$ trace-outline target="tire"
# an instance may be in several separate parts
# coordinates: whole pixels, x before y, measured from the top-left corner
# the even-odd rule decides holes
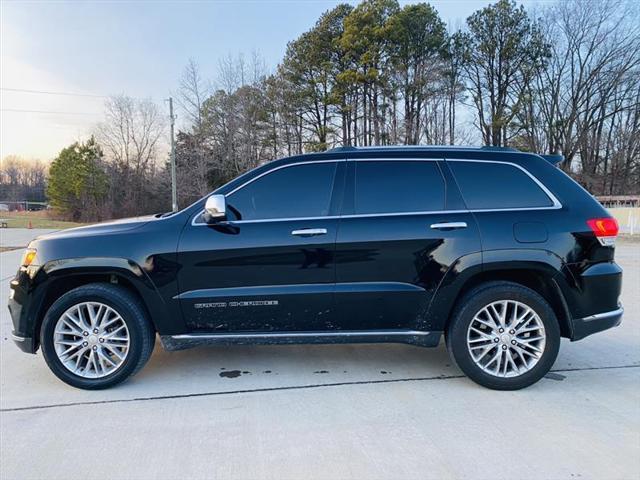
[[[458,304],[446,332],[446,345],[452,359],[469,378],[480,385],[497,390],[517,390],[532,385],[548,373],[558,354],[560,342],[560,331],[557,319],[551,307],[538,293],[524,286],[510,282],[488,282],[469,291]],[[502,309],[505,309],[506,320],[501,324]],[[496,323],[490,316],[495,311]],[[496,365],[504,360],[496,373]],[[521,317],[525,318],[519,322],[513,319]],[[533,313],[526,312],[528,307]]]
[[[155,332],[139,299],[122,286],[104,283],[93,283],[76,288],[61,296],[48,310],[43,320],[40,335],[40,342],[45,360],[52,372],[63,381],[74,387],[91,390],[109,388],[125,380],[139,371],[149,359],[155,345]],[[71,353],[60,352],[68,347]],[[90,323],[97,327],[93,331]]]

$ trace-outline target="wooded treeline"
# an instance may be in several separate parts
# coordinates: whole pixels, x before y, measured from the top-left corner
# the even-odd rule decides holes
[[[341,4],[324,13],[310,30],[288,44],[283,60],[271,70],[258,55],[223,58],[216,79],[204,79],[196,61],[190,60],[182,73],[176,95],[180,106],[176,153],[179,206],[184,207],[240,173],[272,159],[345,145],[444,144],[511,146],[527,151],[564,154],[563,168],[595,194],[640,194],[640,6],[620,0],[560,0],[532,12],[510,0],[501,0],[472,14],[460,28],[448,27],[428,3],[417,3],[401,7],[396,0],[364,0],[356,6]],[[58,185],[76,185],[55,190],[52,175],[48,192],[52,202],[65,216],[80,219],[110,218],[170,209],[170,191],[167,159],[159,146],[166,124],[157,104],[117,96],[108,101],[105,121],[96,130],[95,138],[84,144],[73,144],[53,162],[69,166],[57,169]],[[85,167],[77,174],[66,159],[73,158]]]
[[[47,171],[47,167],[43,162],[26,160],[14,155],[11,155],[4,158],[0,167],[0,202],[5,201],[25,201],[42,202],[45,198],[45,194]]]
[[[474,13],[460,30],[449,30],[434,8],[424,2],[400,7],[396,0],[366,0],[355,7],[341,4],[323,14],[314,27],[289,44],[284,58],[273,74],[266,74],[260,59],[229,58],[222,62],[216,91],[210,92],[195,63],[191,60],[184,71],[180,91],[181,103],[190,121],[189,128],[178,133],[178,170],[181,205],[209,192],[211,187],[265,161],[282,156],[346,145],[431,144],[480,144],[507,146],[543,153],[562,153],[566,158],[562,166],[596,194],[623,194],[640,192],[640,20],[634,4],[604,0],[565,0],[531,13],[514,2],[503,0]]]
[[[105,105],[105,120],[95,127],[95,132],[88,140],[75,142],[62,150],[49,165],[36,161],[29,161],[13,156],[5,157],[0,165],[0,201],[7,201],[11,208],[15,207],[15,202],[31,201],[48,202],[53,209],[52,215],[62,219],[90,222],[166,211],[170,209],[170,180],[166,166],[167,160],[160,143],[165,134],[165,124],[164,117],[157,105],[150,100],[138,100],[123,96],[110,97]]]

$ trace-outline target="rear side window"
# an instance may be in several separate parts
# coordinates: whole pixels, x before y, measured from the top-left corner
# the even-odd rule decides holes
[[[512,165],[500,163],[480,162],[448,161],[448,163],[457,181],[466,204],[469,209],[492,209],[549,207],[553,205],[552,200],[530,176],[520,169]]]
[[[396,213],[444,210],[444,180],[435,161],[407,161],[394,160],[390,161],[356,161],[354,210],[356,214]]]
[[[228,203],[238,211],[242,220],[317,217],[328,215],[336,166],[335,161],[326,163],[312,163],[282,168],[267,174],[246,185],[228,197]]]

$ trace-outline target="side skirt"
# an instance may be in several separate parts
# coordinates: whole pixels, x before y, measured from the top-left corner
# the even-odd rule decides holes
[[[361,343],[401,343],[433,348],[439,344],[442,332],[430,332],[411,330],[375,330],[373,331],[345,331],[323,332],[257,332],[235,333],[195,333],[175,335],[161,335],[161,341],[165,349],[169,351],[180,350],[205,345],[265,345],[288,344],[338,344]]]

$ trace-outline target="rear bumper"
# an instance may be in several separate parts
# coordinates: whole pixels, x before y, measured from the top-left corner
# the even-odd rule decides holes
[[[572,320],[572,335],[571,340],[576,341],[584,338],[592,334],[618,326],[621,322],[624,310],[621,304],[618,309],[593,315],[586,317]]]
[[[598,332],[613,328],[621,323],[623,309],[619,301],[622,289],[622,270],[614,261],[604,261],[595,263],[575,264],[569,266],[573,272],[572,279],[567,279],[567,283],[572,286],[564,292],[568,306],[569,332],[569,337],[573,342]],[[576,282],[571,285],[571,280]]]

